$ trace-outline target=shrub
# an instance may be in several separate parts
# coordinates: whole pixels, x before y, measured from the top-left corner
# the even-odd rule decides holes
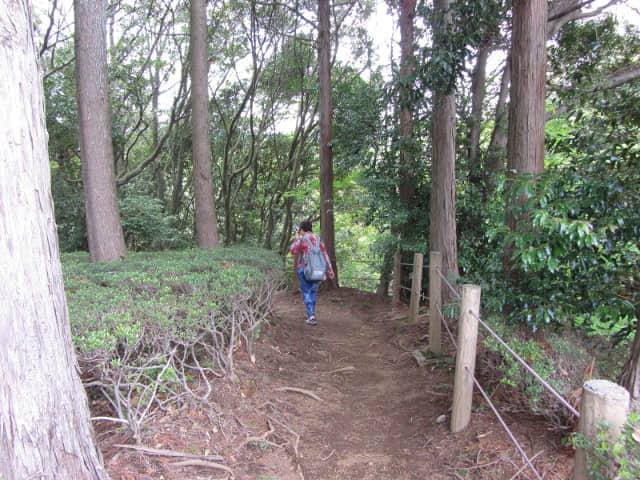
[[[138,251],[143,250],[156,250],[166,248],[173,248],[187,242],[184,236],[173,226],[175,218],[165,213],[162,202],[158,199],[148,195],[138,194],[127,194],[119,201],[119,209],[121,216],[121,220],[126,242],[130,250]]]
[[[494,318],[486,323],[542,378],[559,394],[566,400],[575,397],[585,379],[585,373],[592,370],[592,357],[581,338],[567,331],[561,333],[547,332],[543,340],[538,340],[522,330],[506,324],[497,322]],[[556,429],[571,429],[573,419],[570,411],[530,373],[491,335],[487,335],[482,342],[484,348],[479,357],[479,371],[490,379],[506,386],[510,393],[503,398],[504,405],[513,410],[528,410],[547,419]]]
[[[252,347],[262,322],[270,313],[272,297],[282,280],[282,263],[279,257],[271,252],[249,248],[223,249],[131,254],[123,260],[109,263],[89,263],[87,254],[71,254],[62,256],[71,327],[85,385],[93,394],[102,395],[108,400],[118,418],[126,421],[135,435],[154,410],[179,401],[186,396],[203,399],[212,392],[211,379],[225,375],[233,375],[233,355],[242,344],[252,358]]]

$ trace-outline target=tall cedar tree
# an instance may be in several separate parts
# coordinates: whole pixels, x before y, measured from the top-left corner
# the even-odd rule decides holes
[[[546,50],[547,0],[514,0],[513,5],[513,24],[511,58],[511,81],[507,153],[507,161],[508,171],[511,176],[529,175],[534,176],[544,171]],[[525,228],[528,221],[526,216],[518,216],[514,213],[518,209],[508,208],[507,222],[510,229]],[[509,278],[511,262],[511,246],[507,244],[505,248],[505,269]],[[526,198],[524,194],[513,200],[515,208],[524,202]]]
[[[416,0],[400,0],[400,15],[399,22],[401,38],[400,42],[401,52],[401,64],[399,88],[399,116],[401,142],[400,161],[399,196],[403,208],[411,209],[415,194],[414,181],[414,171],[412,167],[413,160],[410,148],[413,138],[413,117],[411,97],[412,84],[411,80],[416,68],[414,56],[414,21],[416,4]]]
[[[206,0],[192,0],[191,5],[190,47],[191,51],[191,76],[192,90],[191,97],[192,109],[193,153],[194,171],[193,176],[195,196],[195,224],[197,243],[200,248],[215,248],[219,245],[211,163],[211,146],[209,132],[207,31],[207,23]]]
[[[458,277],[458,263],[456,221],[456,195],[455,170],[456,166],[455,151],[456,129],[455,79],[447,79],[446,72],[438,72],[434,95],[433,114],[433,161],[430,228],[430,250],[442,253],[442,271],[449,277]],[[445,39],[451,19],[450,8],[451,0],[435,0],[434,37],[434,52],[442,52],[446,47]]]
[[[61,267],[51,191],[43,90],[37,52],[33,38],[33,20],[28,2],[24,0],[4,2],[4,11],[0,15],[0,107],[6,121],[0,122],[0,157],[3,163],[0,184],[0,317],[0,478],[7,480],[35,478],[105,480],[109,477],[103,468],[101,455],[96,446],[85,392],[78,374],[78,367],[73,348]]]
[[[334,287],[338,285],[338,273],[336,261],[333,188],[333,162],[331,145],[332,135],[332,95],[330,44],[330,7],[329,0],[318,0],[318,25],[319,29],[318,38],[319,84],[320,136],[320,217],[322,234],[329,257],[332,263],[336,278],[326,283]]]
[[[111,109],[108,82],[106,39],[106,20],[104,8],[104,2],[91,0],[74,0],[76,71],[78,114],[83,187],[85,204],[88,244],[91,261],[111,261],[119,259],[126,254],[126,246],[119,213],[112,136]]]

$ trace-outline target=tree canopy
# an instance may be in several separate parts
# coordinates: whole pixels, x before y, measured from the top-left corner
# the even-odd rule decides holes
[[[443,222],[429,213],[440,197],[441,97],[448,97],[452,137],[448,194],[455,201],[445,247],[458,249],[451,273],[487,286],[486,306],[531,329],[572,327],[628,340],[637,329],[639,280],[638,160],[640,153],[640,31],[604,7],[557,0],[550,5],[546,26],[546,75],[544,89],[544,166],[529,171],[507,162],[507,149],[509,86],[518,79],[511,46],[514,18],[510,4],[499,0],[466,2],[418,3],[404,21],[412,20],[413,33],[404,50],[392,42],[386,51],[374,51],[367,20],[375,8],[387,14],[391,25],[401,20],[400,2],[331,2],[330,25],[333,179],[337,261],[350,279],[355,271],[366,270],[374,279],[369,286],[388,285],[392,255],[399,250],[407,261],[412,253],[430,251]],[[211,1],[207,8],[208,114],[212,178],[220,240],[225,245],[243,243],[269,248],[286,255],[294,226],[301,220],[320,220],[319,87],[317,2]],[[113,131],[114,166],[122,224],[128,250],[181,248],[195,243],[195,201],[191,117],[194,108],[189,55],[189,10],[183,2],[120,0],[107,8],[108,69]],[[63,2],[55,2],[37,16],[43,66],[53,192],[62,251],[87,249],[76,98],[72,18]],[[365,254],[376,260],[369,266],[356,265],[357,258]],[[524,224],[507,223],[506,213],[528,219]]]

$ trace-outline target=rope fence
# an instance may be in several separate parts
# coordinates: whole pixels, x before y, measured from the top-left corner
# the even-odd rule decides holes
[[[487,331],[520,363],[551,393],[574,415],[578,418],[580,417],[580,413],[572,406],[550,385],[539,375],[535,371],[532,367],[531,367],[512,349],[503,341],[501,337],[496,334],[482,319],[473,312],[470,312]]]
[[[529,467],[539,480],[543,480],[537,471],[513,434],[502,418],[500,414],[491,401],[489,397],[476,378],[474,374],[470,371],[468,367],[465,367],[466,372],[470,375],[475,385],[481,393],[484,398],[501,424]]]
[[[542,479],[475,376],[475,365],[478,325],[483,326],[504,348],[566,408],[576,417],[580,419],[579,432],[590,438],[595,439],[599,431],[595,425],[604,422],[614,426],[613,432],[619,433],[626,421],[630,404],[630,395],[624,388],[610,382],[599,380],[586,382],[583,387],[582,415],[530,366],[498,335],[480,318],[480,287],[475,285],[462,285],[462,295],[442,272],[442,255],[437,252],[431,252],[429,265],[423,267],[422,254],[414,254],[413,277],[409,314],[409,322],[418,320],[418,309],[420,300],[428,300],[430,307],[429,333],[430,343],[429,347],[432,353],[440,354],[442,350],[440,334],[441,324],[445,327],[456,353],[456,364],[451,421],[451,431],[455,433],[467,428],[471,418],[473,387],[478,389],[531,470],[538,480]],[[460,314],[457,343],[442,310],[442,283],[448,288],[460,304]],[[586,454],[583,449],[577,449],[573,480],[585,480],[589,478],[586,463]],[[399,285],[400,266],[410,265],[400,263],[397,253],[394,271],[394,300],[398,302],[400,289],[410,290]],[[421,286],[423,269],[429,271],[429,297],[422,295]],[[419,282],[420,288],[416,287],[416,281]],[[598,382],[594,387],[590,384]]]

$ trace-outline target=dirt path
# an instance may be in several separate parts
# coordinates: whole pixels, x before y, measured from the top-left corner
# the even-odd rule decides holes
[[[302,323],[303,304],[296,294],[285,294],[278,298],[276,309],[280,321],[273,340],[281,349],[278,374],[269,379],[275,384],[303,388],[317,394],[322,401],[289,393],[281,399],[296,406],[288,420],[301,430],[300,463],[306,479],[381,479],[438,478],[425,469],[441,452],[426,448],[431,441],[428,432],[434,429],[445,432],[445,425],[436,425],[436,419],[447,412],[442,400],[448,398],[449,378],[440,368],[432,371],[418,369],[406,347],[401,344],[402,336],[394,327],[388,305],[382,304],[373,296],[352,291],[340,291],[328,296],[322,294],[318,310],[318,327],[309,327]],[[401,322],[394,322],[399,329]]]
[[[492,479],[536,478],[526,469],[518,476],[514,476],[523,466],[523,461],[486,405],[476,399],[471,428],[455,436],[448,431],[453,379],[453,362],[447,357],[431,360],[425,367],[418,367],[411,354],[412,350],[426,344],[426,326],[407,326],[406,309],[381,302],[373,295],[347,289],[335,292],[320,292],[317,310],[318,327],[304,325],[304,306],[298,293],[284,292],[276,298],[274,324],[265,329],[256,347],[256,366],[238,356],[238,381],[222,383],[210,410],[200,408],[174,413],[159,421],[148,433],[144,442],[154,447],[205,454],[215,452],[223,463],[233,469],[237,479],[319,480]],[[504,416],[530,458],[537,455],[533,463],[544,479],[567,479],[572,460],[559,447],[558,438],[547,431],[540,420],[521,414]],[[223,472],[196,466],[175,468],[165,460],[135,452],[118,452],[116,461],[107,447],[105,455],[113,479],[147,478],[192,479],[224,478]],[[143,467],[147,469],[145,475],[133,474]]]

